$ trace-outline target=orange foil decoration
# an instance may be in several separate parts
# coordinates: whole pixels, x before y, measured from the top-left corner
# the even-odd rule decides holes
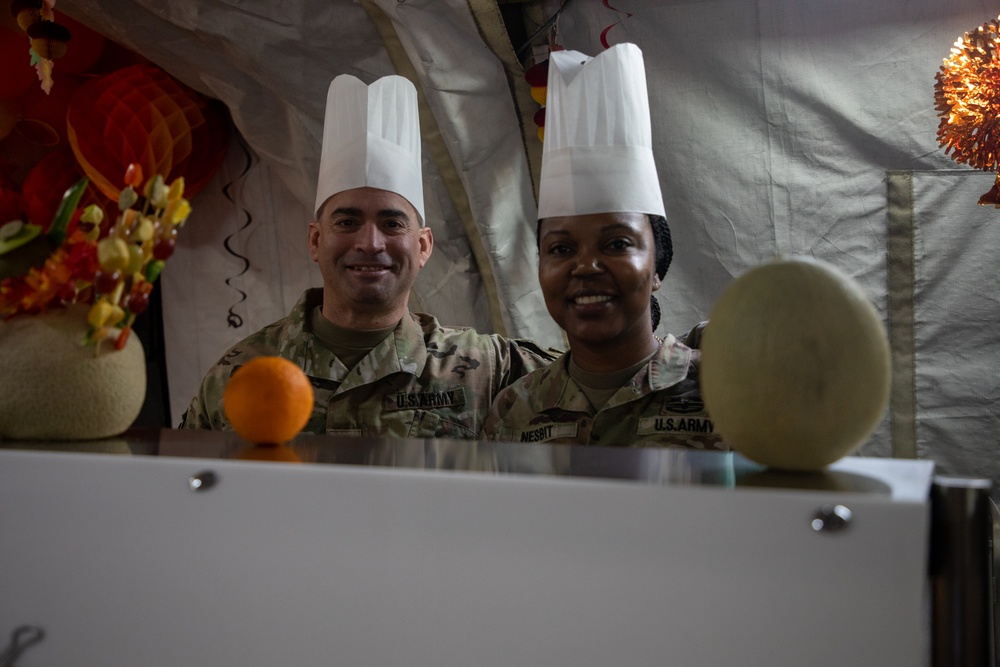
[[[78,162],[93,184],[108,198],[117,201],[121,176],[129,164],[138,163],[146,174],[161,174],[167,183],[184,176],[186,194],[190,197],[205,187],[217,171],[228,147],[229,131],[224,106],[197,93],[154,66],[138,64],[111,73],[86,83],[77,90],[69,106],[67,117],[68,140]]]
[[[1000,152],[1000,16],[958,38],[936,76],[935,91],[936,108],[941,119],[937,133],[939,143],[954,160],[985,171],[996,171]],[[992,189],[978,200],[980,205],[993,205],[1000,209],[1000,173]]]

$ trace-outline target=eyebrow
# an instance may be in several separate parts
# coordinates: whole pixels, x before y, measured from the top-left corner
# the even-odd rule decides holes
[[[598,233],[604,233],[623,230],[632,232],[637,231],[634,227],[624,223],[611,223],[601,227],[598,231]],[[567,236],[571,234],[570,230],[561,229],[545,231],[542,236],[543,238],[551,235],[562,236]]]
[[[410,219],[406,212],[400,209],[382,209],[377,212],[376,217],[380,219],[389,218],[402,218],[409,221]],[[362,217],[363,213],[361,209],[353,207],[338,207],[331,212],[331,217],[337,215],[344,215],[356,217]]]
[[[612,223],[602,227],[600,232],[616,231],[621,230],[634,231],[638,231],[630,225],[623,223]]]

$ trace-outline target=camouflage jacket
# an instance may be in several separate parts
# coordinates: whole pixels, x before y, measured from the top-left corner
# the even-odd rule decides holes
[[[692,363],[696,352],[669,334],[653,358],[596,413],[583,392],[570,377],[568,371],[568,353],[547,367],[532,372],[501,392],[492,406],[482,436],[488,439],[505,441],[591,444],[610,446],[670,446],[714,450],[727,450],[706,411],[701,397],[696,364]]]
[[[257,356],[276,355],[296,362],[310,378],[315,394],[313,413],[303,432],[319,434],[473,439],[478,436],[492,400],[501,389],[528,372],[550,363],[554,357],[530,342],[510,340],[496,335],[483,335],[470,328],[443,327],[431,316],[416,313],[403,318],[396,330],[350,370],[313,335],[308,321],[311,309],[322,302],[322,289],[307,289],[288,316],[260,330],[232,347],[208,372],[182,420],[181,427],[223,430],[232,430],[225,416],[222,400],[225,386],[232,373],[242,364]]]

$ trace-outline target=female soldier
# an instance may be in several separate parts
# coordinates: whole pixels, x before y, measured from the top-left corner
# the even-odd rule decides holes
[[[705,449],[725,449],[704,409],[698,386],[695,351],[668,334],[664,340],[653,335],[660,316],[654,295],[671,261],[672,249],[652,153],[650,124],[641,51],[634,45],[624,43],[592,59],[570,51],[554,52],[550,57],[545,140],[539,206],[539,280],[550,315],[565,331],[570,350],[548,367],[529,373],[497,396],[483,431],[486,438],[522,442],[557,442],[627,446],[672,445]]]

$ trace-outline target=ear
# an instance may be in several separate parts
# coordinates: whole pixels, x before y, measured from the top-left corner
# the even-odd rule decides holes
[[[432,252],[433,246],[433,234],[430,228],[425,226],[419,229],[419,234],[418,241],[420,249],[420,256],[419,267],[422,268],[428,260]]]
[[[311,221],[308,226],[307,235],[307,241],[310,257],[313,261],[318,263],[319,253],[319,245],[320,229],[318,221]]]

